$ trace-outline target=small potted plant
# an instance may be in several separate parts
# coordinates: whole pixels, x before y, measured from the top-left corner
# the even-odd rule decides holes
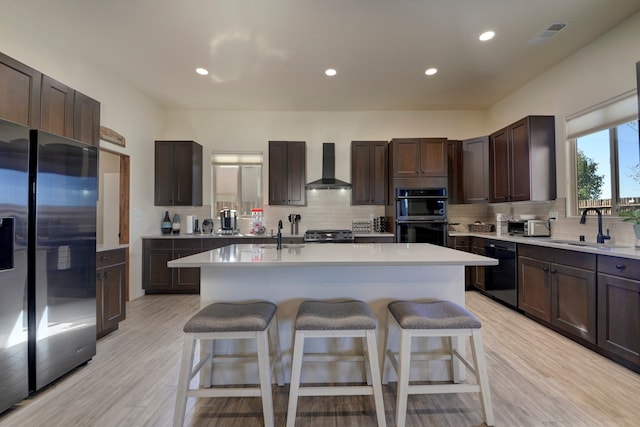
[[[630,210],[624,211],[619,213],[619,216],[623,218],[623,221],[629,222],[633,222],[633,226],[636,239],[640,239],[640,209],[636,209],[634,210]]]

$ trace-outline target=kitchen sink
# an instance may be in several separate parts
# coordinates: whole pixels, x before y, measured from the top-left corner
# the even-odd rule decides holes
[[[561,244],[571,246],[582,247],[586,247],[600,249],[605,249],[625,248],[629,248],[630,246],[602,243],[597,243],[581,241],[569,240],[550,240],[549,243]]]

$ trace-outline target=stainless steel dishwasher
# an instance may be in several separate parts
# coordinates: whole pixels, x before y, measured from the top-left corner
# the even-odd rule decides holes
[[[485,256],[497,259],[500,263],[496,266],[485,266],[485,293],[498,300],[517,309],[518,304],[517,267],[517,258],[516,243],[491,239],[485,239],[484,246],[485,252]]]

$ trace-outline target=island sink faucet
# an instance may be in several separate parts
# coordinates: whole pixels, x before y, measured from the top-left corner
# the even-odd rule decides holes
[[[591,207],[592,208],[587,208],[582,211],[582,215],[580,219],[580,224],[586,224],[586,213],[589,211],[596,211],[598,218],[598,225],[597,244],[604,244],[605,240],[607,240],[611,238],[609,234],[609,229],[607,229],[607,234],[605,235],[603,234],[602,223],[602,213],[600,209]]]
[[[282,231],[283,225],[282,220],[279,220],[278,224],[277,241],[277,245],[276,249],[278,250],[282,250]]]

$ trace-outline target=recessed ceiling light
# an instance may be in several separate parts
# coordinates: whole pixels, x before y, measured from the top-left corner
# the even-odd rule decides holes
[[[204,68],[196,68],[196,73],[197,73],[204,76],[209,74],[208,70]]]
[[[327,76],[335,76],[337,73],[338,72],[334,69],[330,68],[324,71]]]
[[[479,36],[479,40],[482,41],[486,41],[490,40],[495,36],[495,32],[491,31],[486,31]]]
[[[429,76],[434,75],[439,71],[435,68],[430,68],[425,71],[425,74]]]

